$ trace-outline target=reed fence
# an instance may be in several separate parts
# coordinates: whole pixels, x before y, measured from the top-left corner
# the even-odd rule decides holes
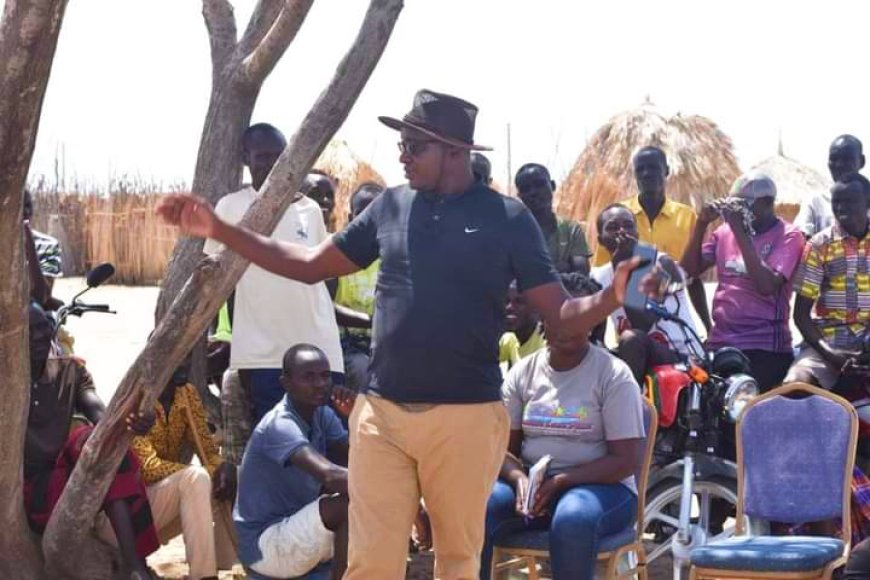
[[[115,192],[109,195],[77,192],[72,193],[36,191],[34,195],[34,228],[58,238],[62,246],[64,275],[81,275],[99,262],[112,262],[117,270],[112,282],[123,284],[140,285],[158,284],[162,277],[178,235],[175,229],[162,223],[155,214],[154,210],[162,194],[157,192],[138,193],[128,192]]]

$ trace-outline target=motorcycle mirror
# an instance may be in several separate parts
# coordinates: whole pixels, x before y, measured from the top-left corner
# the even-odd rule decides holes
[[[88,288],[94,288],[99,286],[111,277],[115,272],[114,266],[110,263],[106,262],[98,265],[88,272],[86,280]]]

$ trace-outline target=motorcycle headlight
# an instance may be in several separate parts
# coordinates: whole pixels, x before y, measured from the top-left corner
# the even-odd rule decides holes
[[[752,377],[745,374],[735,374],[726,379],[726,389],[724,399],[724,409],[728,417],[732,422],[736,422],[741,412],[748,402],[758,395],[758,382]]]

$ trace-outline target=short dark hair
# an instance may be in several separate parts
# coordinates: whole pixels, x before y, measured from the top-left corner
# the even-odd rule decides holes
[[[632,163],[639,156],[646,153],[653,153],[659,156],[661,161],[663,165],[667,166],[667,156],[663,149],[657,146],[650,145],[643,147],[637,151],[632,159]]]
[[[282,358],[282,373],[288,376],[292,376],[292,371],[295,366],[298,353],[307,352],[318,354],[326,358],[325,354],[319,347],[305,343],[300,343],[289,348],[284,354]]]
[[[246,153],[248,151],[249,143],[256,133],[260,133],[269,134],[278,138],[286,144],[286,139],[281,131],[272,125],[267,123],[257,123],[248,127],[244,132],[242,136],[242,143],[243,149]]]
[[[385,188],[376,182],[368,181],[360,184],[350,196],[349,203],[352,204],[357,195],[364,193],[371,194],[375,196],[379,195],[384,192]]]
[[[603,215],[612,209],[623,209],[629,212],[633,217],[633,212],[624,204],[619,202],[615,202],[608,205],[601,210],[596,218],[596,228],[599,234],[603,228]]]
[[[842,140],[850,145],[855,147],[859,156],[863,154],[863,144],[860,139],[850,134],[844,134],[839,136],[833,140],[832,145],[837,142]]]
[[[870,181],[860,173],[854,172],[841,177],[831,188],[831,192],[841,187],[846,187],[857,184],[865,195],[870,199]]]
[[[560,281],[568,292],[573,296],[586,296],[594,294],[602,289],[602,286],[594,279],[580,272],[559,273]]]
[[[471,152],[471,160],[472,170],[475,175],[475,178],[485,182],[491,179],[492,172],[492,168],[490,160],[482,154],[477,152]]]
[[[543,171],[546,175],[548,180],[552,180],[549,170],[543,164],[537,163],[531,162],[533,163],[527,163],[521,166],[517,171],[515,175],[514,180],[516,186],[519,175],[525,171],[532,170],[538,170]]]

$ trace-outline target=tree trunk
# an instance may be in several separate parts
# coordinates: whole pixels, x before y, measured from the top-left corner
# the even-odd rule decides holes
[[[243,164],[242,163],[241,138],[250,121],[259,91],[250,92],[228,78],[212,90],[211,100],[202,135],[192,188],[193,192],[208,199],[214,204],[222,197],[239,189],[241,185]],[[176,244],[165,273],[158,302],[156,320],[160,320],[189,277],[196,264],[202,257],[203,240],[183,237]]]
[[[0,372],[4,385],[3,395],[0,399],[0,413],[4,427],[4,443],[0,448],[0,514],[3,524],[0,528],[0,577],[29,580],[41,577],[41,561],[38,549],[32,540],[23,509],[22,472],[23,449],[29,405],[30,382],[27,310],[28,292],[23,247],[22,212],[23,192],[34,148],[42,105],[67,0],[6,0],[0,31],[0,248],[0,278]]]
[[[314,0],[259,0],[242,39],[237,42],[234,17],[228,0],[203,0],[203,15],[210,39],[213,74],[209,107],[204,124],[191,191],[215,204],[222,196],[240,189],[243,169],[241,138],[250,121],[262,84],[294,38],[305,18]],[[181,289],[202,256],[203,241],[183,238],[175,246],[163,279],[157,305],[156,320],[160,320]]]
[[[210,103],[201,140],[193,184],[192,191],[209,199],[215,204],[222,196],[240,189],[242,177],[242,147],[231,145],[241,143],[243,133],[248,126],[255,106],[259,88],[253,92],[234,82],[231,76],[225,74],[219,85],[213,87]],[[161,319],[189,277],[196,264],[202,257],[203,240],[185,237],[181,237],[176,244],[165,272],[155,314],[155,322]],[[190,380],[197,388],[210,419],[219,425],[220,411],[220,402],[208,389],[206,373],[206,344],[204,334],[194,345],[190,362]]]
[[[93,520],[131,438],[124,421],[126,414],[138,408],[150,408],[175,367],[201,334],[248,266],[248,262],[235,253],[225,250],[218,255],[200,260],[189,279],[159,324],[145,348],[123,379],[103,418],[88,441],[44,535],[43,545],[47,566],[52,573],[71,574],[81,554],[81,539],[77,530],[86,529]],[[293,198],[287,193],[297,191],[304,177],[348,114],[383,52],[402,7],[402,0],[372,0],[359,33],[337,70],[335,75],[291,139],[262,188],[262,195],[249,210],[241,224],[258,232],[271,233]]]
[[[312,4],[312,0],[259,0],[241,42],[236,42],[236,30],[232,6],[228,0],[203,0],[203,15],[209,34],[213,70],[210,102],[203,129],[191,191],[206,198],[214,204],[223,196],[240,189],[243,169],[241,138],[249,123],[263,82],[292,41]],[[203,240],[181,238],[176,244],[162,280],[154,321],[161,320],[202,256]],[[206,372],[206,342],[204,334],[192,347],[189,379],[196,386],[211,419],[219,422],[221,402],[208,391]]]

